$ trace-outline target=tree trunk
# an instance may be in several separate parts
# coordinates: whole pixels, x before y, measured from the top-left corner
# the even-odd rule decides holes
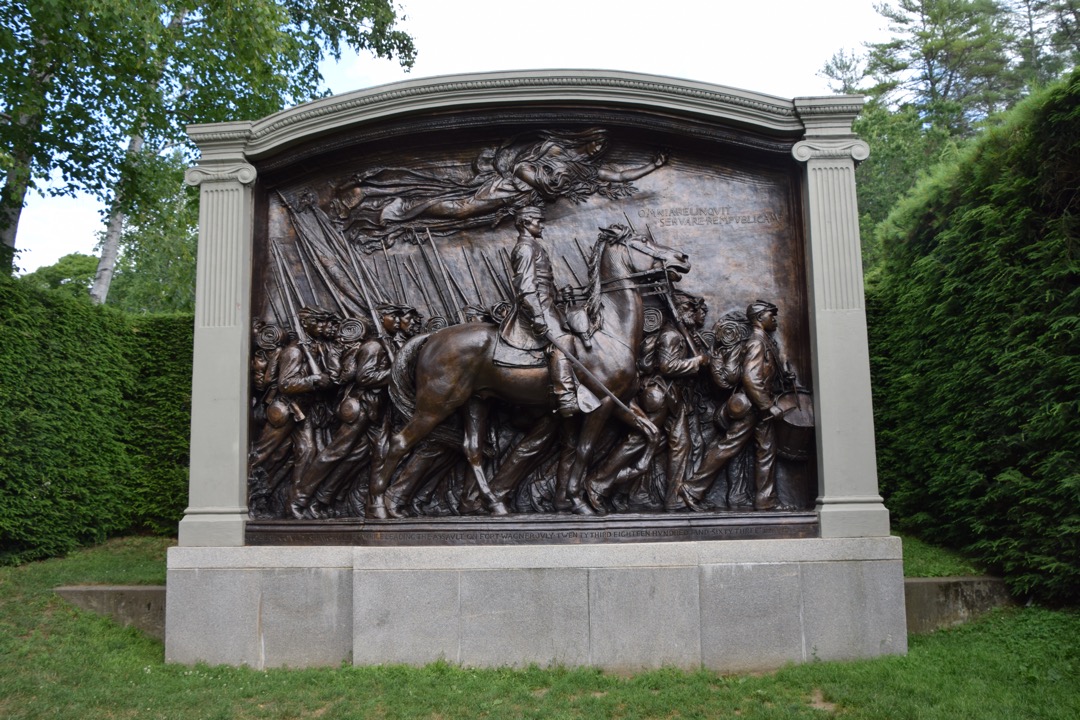
[[[96,304],[104,304],[111,284],[118,255],[119,241],[126,218],[125,213],[120,209],[121,199],[118,193],[114,198],[109,215],[106,232],[102,245],[98,267],[90,293],[91,300]],[[141,151],[144,143],[142,136],[137,134],[130,138],[128,147],[126,152],[129,157]]]
[[[0,191],[0,271],[5,272],[10,276],[15,270],[16,235],[30,181],[30,159],[28,154],[19,152],[14,159],[13,166],[8,173],[3,187]]]

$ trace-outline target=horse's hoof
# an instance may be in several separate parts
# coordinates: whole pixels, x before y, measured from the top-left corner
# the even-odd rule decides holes
[[[491,507],[491,514],[495,516],[502,516],[510,514],[509,510],[505,504],[501,501],[496,501]]]

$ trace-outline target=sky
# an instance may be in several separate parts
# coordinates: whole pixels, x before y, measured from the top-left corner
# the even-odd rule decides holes
[[[397,0],[406,17],[400,26],[413,36],[419,55],[412,70],[406,74],[396,62],[349,54],[338,63],[326,62],[321,68],[329,90],[337,94],[402,80],[471,72],[529,69],[598,69],[632,71],[701,81],[774,95],[783,98],[830,94],[825,80],[818,72],[838,49],[861,51],[863,43],[887,39],[887,22],[873,10],[873,0],[666,0],[648,3],[623,0],[546,0],[529,3],[495,0]],[[55,262],[64,255],[75,252],[93,254],[99,233],[104,229],[100,203],[90,198],[48,198],[31,193],[19,226],[17,264],[24,273]]]

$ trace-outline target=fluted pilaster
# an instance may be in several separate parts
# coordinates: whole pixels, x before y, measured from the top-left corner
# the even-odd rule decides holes
[[[189,504],[178,530],[181,546],[242,546],[246,519],[247,471],[246,467],[248,386],[250,275],[253,202],[252,184],[256,177],[256,169],[245,161],[242,150],[247,134],[242,126],[238,131],[221,133],[219,138],[198,137],[203,154],[201,164],[186,171],[186,182],[200,187],[200,217],[195,316]]]
[[[851,124],[860,106],[851,104],[851,98],[796,98],[795,106],[807,129],[806,136],[791,149],[794,157],[804,164],[804,196],[811,307],[812,350],[818,442],[819,512],[823,537],[888,535],[889,529],[888,513],[878,492],[865,307],[855,177],[856,162],[868,158],[869,146],[851,133]]]

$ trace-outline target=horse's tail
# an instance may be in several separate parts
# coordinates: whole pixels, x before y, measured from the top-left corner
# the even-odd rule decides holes
[[[389,393],[394,405],[401,414],[407,419],[411,418],[415,410],[415,396],[416,392],[414,371],[417,357],[421,349],[430,337],[430,333],[424,333],[409,339],[398,351],[392,364],[389,389]]]

